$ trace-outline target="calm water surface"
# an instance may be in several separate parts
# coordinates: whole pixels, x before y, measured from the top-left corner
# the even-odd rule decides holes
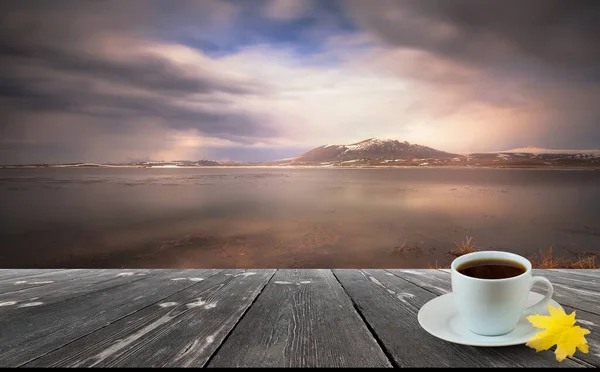
[[[350,268],[426,268],[432,263],[448,264],[453,258],[448,252],[468,236],[473,237],[477,248],[505,250],[528,255],[553,247],[555,255],[571,256],[587,252],[600,253],[600,171],[580,170],[536,170],[420,168],[384,169],[242,169],[220,168],[186,169],[90,168],[84,169],[49,168],[45,169],[0,169],[0,268],[65,267],[229,268],[238,267],[265,268],[323,268],[327,267]]]

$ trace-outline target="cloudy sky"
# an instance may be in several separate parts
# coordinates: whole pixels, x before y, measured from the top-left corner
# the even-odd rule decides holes
[[[129,0],[125,1],[45,0],[3,0],[0,5],[0,163],[206,159],[258,161],[286,158],[323,144],[346,144],[372,137],[400,139],[454,152],[492,151],[531,145],[553,148],[600,149],[600,0],[511,0],[493,1],[467,0],[238,0]]]

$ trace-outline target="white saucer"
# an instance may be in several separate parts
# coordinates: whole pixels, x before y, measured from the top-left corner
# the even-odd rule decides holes
[[[433,299],[424,305],[420,310],[418,314],[418,320],[421,327],[434,336],[447,341],[459,344],[474,346],[493,347],[517,345],[524,344],[534,335],[543,330],[533,327],[528,321],[525,316],[522,317],[514,330],[507,334],[498,336],[486,336],[478,335],[468,330],[462,318],[456,310],[452,296],[452,292]],[[530,306],[540,301],[545,296],[531,291],[526,306]],[[550,306],[562,308],[559,304],[551,299]],[[539,315],[548,315],[548,310],[546,308],[544,312]]]

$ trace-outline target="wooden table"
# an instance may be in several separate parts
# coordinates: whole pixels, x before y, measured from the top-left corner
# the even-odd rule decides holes
[[[419,309],[432,298],[450,291],[450,274],[444,270],[384,270],[380,269],[316,270],[243,270],[239,269],[175,270],[26,270],[0,270],[0,366],[166,366],[215,367],[248,366],[270,367],[281,366],[401,367],[460,366],[600,367],[600,270],[537,270],[534,274],[547,276],[555,286],[555,299],[569,312],[575,310],[582,326],[591,330],[588,354],[578,353],[559,364],[550,350],[538,353],[524,345],[498,348],[480,348],[453,344],[431,336],[418,325],[417,316]]]

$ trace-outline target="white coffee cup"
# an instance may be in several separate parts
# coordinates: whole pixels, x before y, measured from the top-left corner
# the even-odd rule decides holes
[[[532,276],[532,266],[530,261],[523,257],[512,253],[497,251],[481,251],[464,255],[457,258],[451,263],[451,281],[454,301],[460,315],[464,320],[469,330],[474,333],[487,336],[496,336],[509,333],[515,328],[521,316],[537,313],[544,312],[553,294],[553,287],[548,279],[538,276]],[[467,262],[483,259],[506,260],[516,262],[527,269],[524,273],[514,277],[499,279],[481,279],[468,276],[457,271],[458,267]],[[534,284],[539,282],[547,284],[547,292],[544,298],[535,305],[525,308],[529,293]]]

